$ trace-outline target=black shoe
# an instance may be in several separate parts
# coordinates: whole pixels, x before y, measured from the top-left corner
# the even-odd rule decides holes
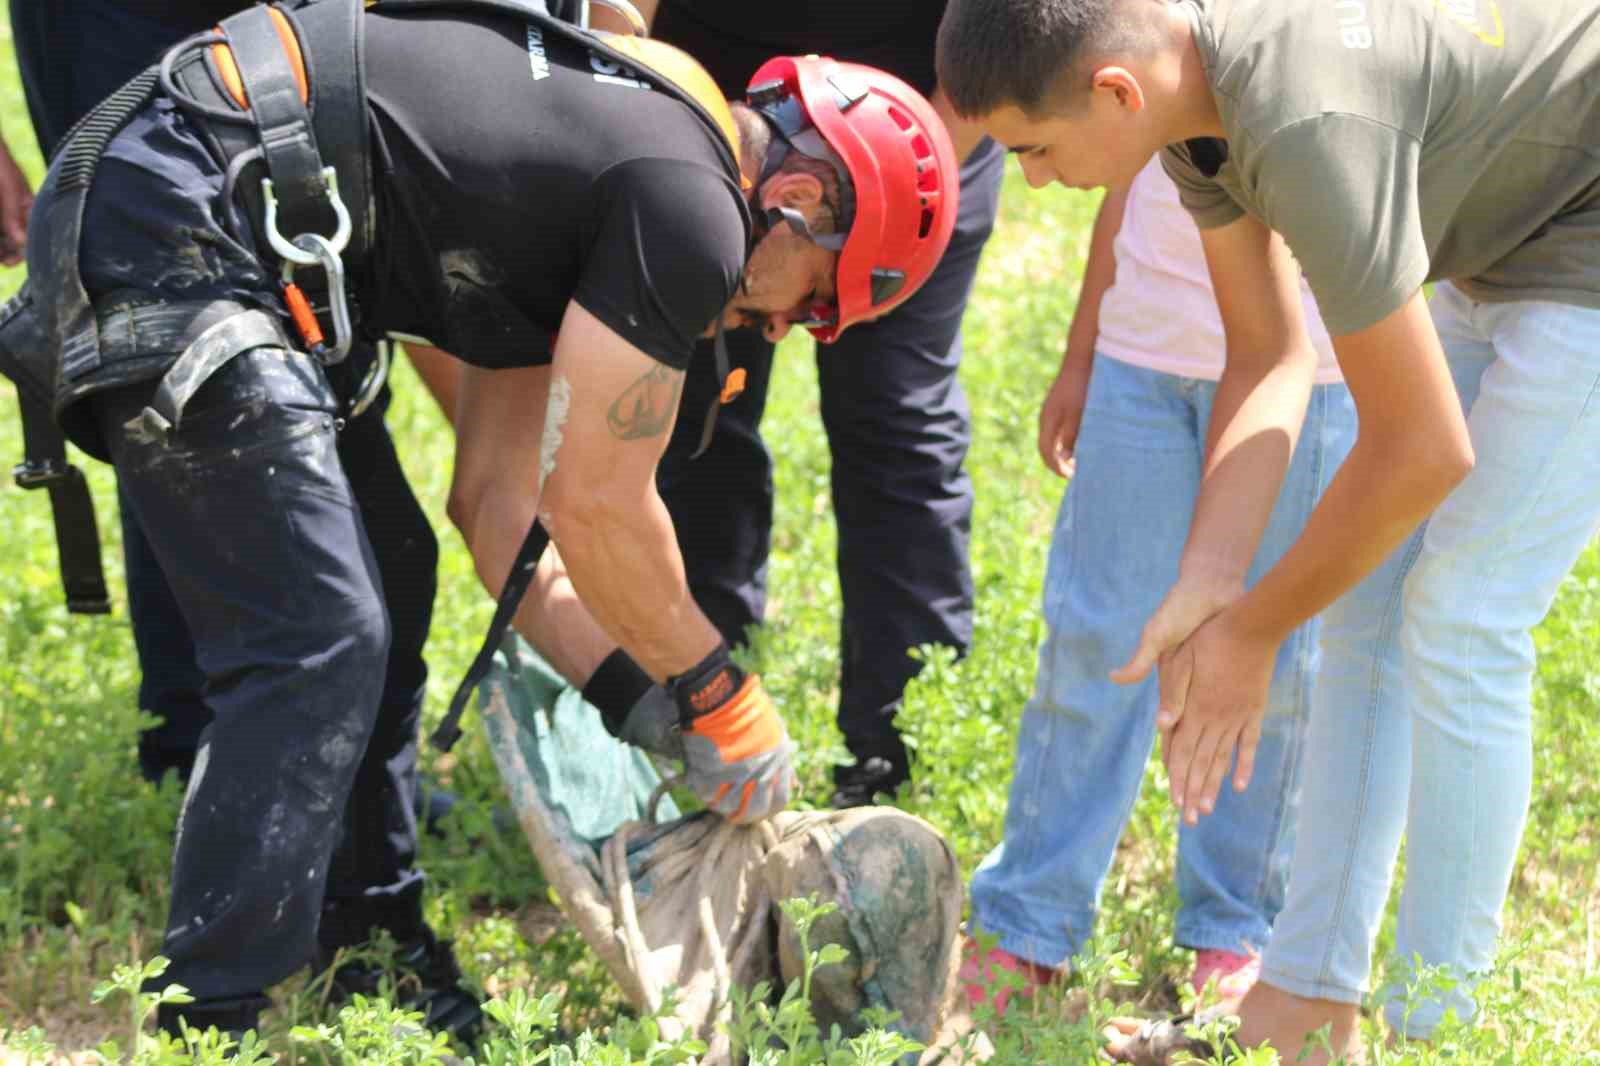
[[[880,756],[874,756],[850,765],[834,767],[835,790],[830,799],[830,806],[839,809],[874,805],[880,792],[892,798],[898,789],[910,777],[907,768],[897,766],[888,759]]]
[[[203,1033],[206,1029],[214,1028],[233,1041],[234,1051],[227,1054],[226,1058],[233,1058],[247,1031],[258,1029],[260,1012],[266,1004],[265,998],[252,997],[246,999],[222,1002],[197,1002],[185,1004],[161,1004],[157,1010],[157,1024],[158,1028],[181,1040],[183,1036],[180,1018],[192,1029]]]
[[[395,1004],[423,1013],[426,1028],[445,1033],[470,1046],[481,1028],[482,1012],[478,998],[461,983],[462,976],[448,940],[440,940],[426,927],[419,938],[396,945],[390,966],[375,962],[359,961],[340,964],[331,976],[330,1001],[338,1005],[357,994],[372,998],[381,994],[385,976],[393,972]],[[319,953],[319,972],[326,971],[334,955],[325,949]]]
[[[415,793],[413,808],[419,829],[438,839],[445,839],[449,836],[445,823],[447,817],[460,804],[460,797],[452,791],[439,787],[428,780],[420,781]],[[508,808],[496,805],[492,811],[492,826],[495,832],[502,835],[514,835],[520,832],[520,827],[514,815]]]
[[[419,782],[414,794],[413,810],[420,829],[437,838],[445,838],[444,821],[459,802],[459,798],[455,793],[437,786],[434,782],[425,778]]]

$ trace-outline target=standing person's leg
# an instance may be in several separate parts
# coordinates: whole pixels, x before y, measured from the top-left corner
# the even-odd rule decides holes
[[[691,459],[700,444],[710,403],[720,392],[709,342],[698,345],[687,373],[675,429],[657,472],[657,488],[673,519],[690,587],[696,602],[732,647],[744,643],[746,628],[763,621],[774,495],[772,460],[759,431],[771,375],[773,347],[756,329],[739,329],[726,334],[732,366],[746,369],[745,390],[731,403],[719,407],[713,436],[704,454]]]
[[[1529,803],[1532,776],[1531,703],[1535,653],[1531,630],[1547,613],[1560,584],[1600,525],[1600,360],[1600,311],[1546,302],[1473,304],[1451,286],[1441,285],[1432,302],[1436,320],[1462,319],[1494,347],[1495,359],[1462,397],[1476,458],[1475,469],[1432,515],[1405,590],[1402,637],[1413,730],[1407,868],[1396,943],[1400,957],[1447,969],[1461,982],[1448,992],[1407,1005],[1401,991],[1385,1007],[1389,1025],[1414,1037],[1429,1037],[1447,1009],[1467,1018],[1474,1012],[1473,983],[1492,967],[1504,904]]]
[[[16,56],[31,117],[42,154],[47,158],[77,120],[193,29],[127,10],[125,5],[104,0],[63,0],[53,3],[11,3]],[[203,678],[195,661],[194,643],[166,580],[126,498],[118,489],[129,614],[141,671],[138,706],[161,721],[139,733],[138,757],[141,773],[156,782],[170,769],[186,780],[193,764],[200,736],[212,717],[202,695]]]
[[[981,254],[996,217],[1004,155],[997,145],[985,141],[962,168],[960,211],[954,235],[935,273],[918,293],[882,320],[853,326],[837,343],[817,350],[822,412],[833,458],[832,491],[839,536],[838,568],[842,593],[840,727],[856,766],[836,768],[836,806],[868,803],[876,791],[894,791],[908,774],[908,754],[893,723],[906,684],[921,667],[907,652],[924,643],[946,644],[963,653],[970,643],[974,592],[967,552],[974,492],[962,464],[970,441],[970,412],[956,373],[962,355],[960,325]],[[875,758],[887,764],[877,773],[866,764]]]
[[[1175,942],[1202,952],[1194,978],[1202,984],[1209,970],[1220,975],[1241,961],[1237,957],[1265,946],[1284,899],[1294,841],[1294,814],[1298,802],[1304,741],[1319,664],[1319,620],[1314,620],[1297,629],[1279,650],[1252,781],[1244,794],[1225,787],[1213,813],[1194,827],[1180,826],[1177,877],[1182,902],[1176,920]],[[1292,463],[1247,578],[1254,584],[1297,539],[1306,520],[1354,442],[1357,421],[1348,389],[1340,383],[1314,387]],[[1254,974],[1239,982],[1220,981],[1224,996],[1243,994]],[[1207,422],[1215,387],[1208,386],[1202,426]],[[1208,958],[1206,952],[1224,952],[1236,958]]]
[[[1281,1051],[1293,1054],[1310,1032],[1331,1023],[1336,1050],[1354,1041],[1358,1007],[1370,987],[1373,948],[1384,915],[1403,832],[1411,774],[1411,718],[1400,640],[1403,590],[1423,540],[1419,530],[1375,571],[1323,612],[1322,653],[1306,746],[1316,757],[1307,760],[1288,892],[1263,961],[1262,979],[1242,1005],[1240,1039],[1249,1045],[1270,1039]],[[1449,354],[1458,392],[1466,399],[1475,392],[1477,379],[1494,356],[1493,349],[1462,320],[1436,312],[1436,323]]]
[[[1140,786],[1155,738],[1156,680],[1125,687],[1112,682],[1108,674],[1129,655],[1144,622],[1176,579],[1203,462],[1202,384],[1097,355],[1076,447],[1076,472],[1064,496],[1051,542],[1043,605],[1048,634],[1040,652],[1034,695],[1023,711],[1002,844],[987,856],[971,880],[973,916],[979,930],[998,934],[1001,949],[1035,963],[1057,968],[1079,952],[1092,931],[1103,883]]]
[[[197,1002],[163,1010],[161,1022],[171,1028],[180,1014],[198,1025],[253,1026],[268,987],[307,962],[313,953],[324,889],[346,802],[375,720],[389,645],[389,629],[372,552],[336,452],[336,403],[321,370],[311,359],[275,349],[260,349],[235,358],[198,392],[170,441],[153,440],[133,426],[155,383],[104,392],[91,401],[124,487],[197,641],[197,655],[216,715],[198,758],[180,818],[164,953],[173,963],[161,980],[188,986]]]

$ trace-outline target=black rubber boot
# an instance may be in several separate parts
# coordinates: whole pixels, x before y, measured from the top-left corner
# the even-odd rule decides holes
[[[462,984],[462,977],[449,941],[441,940],[425,927],[418,938],[397,944],[390,965],[360,960],[339,965],[331,975],[330,1002],[337,1005],[358,994],[368,997],[381,996],[385,977],[393,973],[395,1004],[423,1013],[425,1027],[471,1045],[481,1028],[482,1014],[478,998]],[[334,953],[324,950],[319,952],[317,972],[325,972],[333,961]]]

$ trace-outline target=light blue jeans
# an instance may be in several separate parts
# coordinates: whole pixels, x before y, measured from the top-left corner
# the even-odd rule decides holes
[[[1448,1008],[1467,1019],[1474,1010],[1470,980],[1490,967],[1531,790],[1531,689],[1536,656],[1530,630],[1545,616],[1560,584],[1600,524],[1600,311],[1547,302],[1475,304],[1451,285],[1440,284],[1430,305],[1468,420],[1477,466],[1420,531],[1381,568],[1324,614],[1323,663],[1307,742],[1308,762],[1288,898],[1264,961],[1264,979],[1298,995],[1354,1003],[1368,990],[1373,945],[1382,920],[1402,834],[1407,836],[1407,875],[1400,906],[1396,954],[1453,971],[1464,983],[1407,1014],[1401,987],[1387,991],[1389,1024],[1413,1037],[1428,1038]]]
[[[1095,363],[1076,451],[1077,470],[1063,498],[1051,545],[1044,599],[1048,632],[1040,651],[1034,695],[1024,709],[1002,843],[987,856],[971,882],[975,924],[1013,954],[1050,967],[1068,962],[1090,935],[1104,880],[1140,786],[1155,738],[1156,679],[1126,688],[1109,681],[1108,673],[1131,657],[1142,627],[1175,581],[1198,489],[1216,383],[1147,370],[1100,354]],[[1245,794],[1225,789],[1214,814],[1179,835],[1177,943],[1190,947],[1242,951],[1265,943],[1284,897],[1296,790],[1317,657],[1315,622],[1296,631],[1279,652],[1253,783]],[[1252,581],[1287,549],[1354,440],[1356,416],[1344,385],[1315,387],[1298,449],[1253,566]]]

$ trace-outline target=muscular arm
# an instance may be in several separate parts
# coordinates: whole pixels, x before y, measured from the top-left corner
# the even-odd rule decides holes
[[[655,489],[654,472],[674,422],[682,376],[629,345],[577,304],[570,304],[563,322],[552,366],[504,371],[465,370],[462,381],[456,471],[451,493],[450,515],[464,534],[483,583],[497,595],[522,538],[537,512],[557,547],[541,565],[529,597],[517,617],[517,627],[571,683],[581,686],[610,651],[620,645],[658,681],[694,667],[721,639],[690,597],[672,525]]]
[[[684,375],[644,355],[575,303],[568,306],[555,353],[552,390],[570,384],[570,404],[557,455],[542,464],[547,472],[540,514],[560,550],[575,589],[603,628],[657,681],[689,670],[718,645],[721,637],[691,598],[671,519],[656,490],[655,473],[674,424]]]

